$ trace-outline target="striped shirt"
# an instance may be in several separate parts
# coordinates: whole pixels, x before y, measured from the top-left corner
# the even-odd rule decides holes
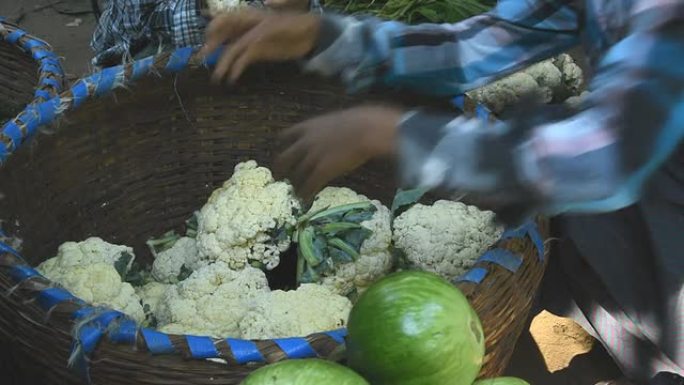
[[[591,95],[578,112],[566,113],[553,106],[525,110],[510,121],[490,123],[455,114],[414,111],[407,114],[400,128],[400,159],[404,183],[484,197],[514,212],[531,213],[540,211],[549,214],[610,212],[636,203],[652,173],[676,151],[684,134],[684,0],[501,0],[493,11],[455,24],[409,26],[398,22],[327,15],[324,19],[319,49],[305,65],[308,70],[328,75],[340,75],[352,92],[378,85],[409,88],[431,94],[444,96],[461,94],[581,44],[587,53],[594,75],[588,86]]]

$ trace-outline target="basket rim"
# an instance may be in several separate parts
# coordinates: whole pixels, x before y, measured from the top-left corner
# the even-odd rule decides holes
[[[48,43],[32,35],[15,25],[7,21],[5,17],[0,16],[0,38],[11,45],[16,47],[39,64],[38,73],[39,81],[34,92],[33,99],[28,105],[44,102],[58,95],[63,90],[65,74],[59,58]],[[0,165],[6,152],[10,151],[18,146],[22,136],[26,135],[18,118],[22,111],[16,117],[5,122],[0,131]]]
[[[285,359],[318,357],[308,338],[324,334],[331,338],[338,346],[344,344],[346,329],[320,332],[309,336],[259,340],[248,340],[233,338],[215,338],[200,336],[167,334],[148,328],[141,328],[123,313],[109,309],[101,312],[66,291],[51,284],[37,292],[40,306],[48,312],[57,305],[67,302],[77,303],[78,308],[73,315],[74,321],[89,317],[90,322],[78,322],[81,328],[94,326],[101,332],[91,345],[86,346],[77,337],[75,346],[82,346],[87,353],[92,351],[108,329],[110,341],[116,343],[135,344],[139,335],[144,341],[146,350],[153,354],[177,354],[181,352],[173,344],[171,337],[179,337],[185,340],[193,359],[226,358],[216,347],[217,342],[226,341],[231,349],[234,361],[239,365],[268,362],[256,342],[269,341],[275,343],[285,354]],[[10,124],[21,125],[23,136],[13,150],[32,136],[40,126],[51,124],[67,111],[75,110],[87,100],[104,96],[116,89],[125,87],[146,76],[174,75],[190,67],[210,67],[215,65],[223,49],[219,49],[207,57],[200,57],[197,47],[185,47],[121,65],[107,68],[80,79],[64,92],[46,101],[30,105],[13,120],[2,128],[1,134],[7,130]],[[499,246],[504,241],[516,239],[529,240],[533,243],[539,261],[543,264],[545,253],[544,240],[535,221],[531,219],[520,227],[506,230],[499,241],[476,261],[473,268],[461,277],[454,279],[452,283],[465,282],[479,284],[485,280],[493,264],[507,269],[513,277],[522,264],[525,258]],[[35,278],[50,283],[23,260],[17,252],[0,243],[0,266],[9,270],[9,275],[18,286]],[[494,120],[493,114],[480,104],[476,104],[465,95],[453,97],[454,106],[463,110],[469,105],[475,107],[475,115],[480,118]],[[0,154],[0,168],[9,154],[4,157]],[[81,334],[76,330],[76,337]]]

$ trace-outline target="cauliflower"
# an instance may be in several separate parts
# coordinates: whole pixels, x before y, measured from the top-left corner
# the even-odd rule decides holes
[[[582,103],[586,100],[589,95],[589,94],[588,90],[582,93],[582,94],[568,98],[564,103],[568,106],[574,109],[576,109],[580,107]]]
[[[184,279],[186,274],[198,268],[200,263],[196,240],[188,237],[184,237],[177,240],[172,247],[157,254],[152,266],[151,274],[157,282],[172,283],[176,283]]]
[[[101,262],[114,266],[126,254],[131,256],[125,267],[126,272],[130,268],[134,257],[133,249],[127,246],[116,245],[108,243],[100,238],[92,237],[80,242],[66,242],[59,246],[57,256],[42,263],[39,268],[49,271],[57,269],[62,270],[74,267]]]
[[[212,261],[216,260],[225,261],[232,269],[239,269],[250,263],[256,263],[270,270],[279,264],[281,253],[288,249],[291,240],[285,229],[296,225],[296,214],[300,208],[299,201],[294,197],[292,186],[285,182],[276,182],[267,168],[257,166],[255,160],[236,165],[234,175],[220,188],[214,191],[198,215],[198,224],[197,245],[201,258]]]
[[[487,211],[481,211],[473,206],[468,206],[459,202],[440,200],[429,206],[417,203],[394,220],[393,227],[393,238],[395,246],[404,253],[409,267],[435,273],[447,279],[452,279],[460,276],[470,269],[476,260],[492,245],[498,240],[502,233],[502,228],[494,223],[494,213]]]
[[[77,297],[96,306],[106,306],[119,311],[129,316],[137,322],[143,322],[145,318],[143,308],[134,288],[128,283],[122,282],[121,277],[113,265],[102,262],[97,262],[76,266],[65,268],[49,268],[59,266],[58,264],[43,264],[38,267],[38,271],[51,280],[58,283]]]
[[[215,15],[222,12],[233,11],[243,6],[245,2],[242,0],[207,0],[207,4],[210,14]]]
[[[171,285],[163,283],[157,282],[150,282],[145,285],[141,287],[135,289],[137,295],[140,297],[144,312],[148,315],[153,315],[161,298]]]
[[[542,102],[547,103],[570,96],[577,95],[582,84],[582,72],[569,55],[564,54],[555,58],[540,62],[518,72],[482,87],[466,93],[476,101],[485,105],[495,114],[500,114],[507,108],[518,102],[521,97],[530,94],[537,96]]]
[[[305,336],[319,332],[337,329],[345,326],[352,305],[348,298],[336,294],[329,288],[315,284],[303,284],[295,291],[275,291],[261,294],[249,302],[249,310],[239,323],[241,335],[243,339],[257,339],[280,338],[296,336]]]
[[[265,275],[261,270],[248,266],[241,270],[237,271],[231,269],[228,264],[219,261],[202,267],[193,272],[190,277],[176,285],[169,287],[161,297],[155,310],[154,314],[161,330],[181,334],[192,334],[207,335],[219,338],[239,335],[238,324],[247,311],[246,301],[262,293],[269,291],[268,283]]]
[[[371,202],[376,209],[371,219],[361,222],[361,226],[371,230],[372,234],[361,244],[359,257],[356,261],[336,265],[332,274],[323,274],[321,284],[334,288],[338,294],[347,295],[356,289],[359,293],[390,271],[393,266],[393,259],[390,251],[391,237],[391,215],[389,209],[376,200],[372,200],[345,187],[326,187],[316,197],[309,212],[315,212],[326,208],[361,202]]]
[[[81,242],[66,242],[60,246],[56,257],[47,260],[38,266],[37,270],[47,278],[59,284],[76,296],[88,302],[98,306],[107,306],[126,314],[136,321],[141,322],[145,319],[142,305],[132,286],[128,283],[122,281],[122,277],[130,268],[134,258],[133,251],[130,247],[110,244],[99,238],[93,237]]]

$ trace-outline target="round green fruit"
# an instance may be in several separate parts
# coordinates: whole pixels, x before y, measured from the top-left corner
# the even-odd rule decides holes
[[[319,359],[299,359],[297,360],[288,360],[265,366],[254,371],[240,384],[243,385],[321,385],[325,384],[348,385],[369,385],[367,381],[352,370],[341,365],[332,362]]]
[[[431,273],[408,271],[390,275],[374,284],[361,295],[351,312],[348,324],[347,353],[349,366],[364,376],[374,385],[472,385],[480,370],[484,355],[484,337],[480,321],[464,295],[454,286],[447,281]]]
[[[472,385],[530,385],[529,383],[521,379],[513,377],[498,377],[500,378],[485,379],[477,381]]]

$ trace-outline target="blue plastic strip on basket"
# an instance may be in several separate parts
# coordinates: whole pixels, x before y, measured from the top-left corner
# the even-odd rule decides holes
[[[126,319],[119,324],[118,327],[112,330],[109,335],[110,341],[115,343],[126,344],[135,344],[137,335],[138,328],[136,322],[132,320]]]
[[[110,67],[112,68],[107,68],[98,73],[94,74],[91,78],[95,83],[95,87],[94,96],[101,96],[111,91],[114,87],[117,77],[121,76],[121,67]]]
[[[57,110],[61,102],[59,97],[57,97],[44,102],[37,105],[38,123],[40,125],[46,124],[54,120]]]
[[[18,125],[14,121],[9,121],[5,126],[3,133],[11,139],[13,144],[15,148],[21,143],[22,135],[21,131]]]
[[[155,57],[151,56],[137,61],[133,63],[131,79],[136,80],[140,78],[148,73],[152,67],[154,63],[154,58]]]
[[[255,343],[248,340],[244,340],[228,338],[226,342],[230,348],[233,356],[235,360],[238,364],[244,364],[252,362],[265,362],[265,359]]]
[[[12,32],[6,37],[6,41],[12,44],[16,44],[19,39],[28,34],[27,33],[26,31],[20,29],[16,29],[16,30]]]
[[[301,358],[316,357],[317,353],[313,349],[310,344],[306,339],[302,338],[284,338],[280,339],[274,339],[273,342],[281,348],[288,358]]]
[[[21,282],[30,278],[38,276],[41,276],[39,272],[32,268],[28,266],[14,266],[9,272],[10,277],[17,282]]]
[[[81,319],[89,316],[97,311],[98,309],[94,307],[90,306],[84,306],[72,313],[72,319]]]
[[[209,54],[203,59],[202,64],[207,67],[212,67],[216,65],[221,56],[225,49],[225,47],[220,47],[213,52]]]
[[[0,162],[4,161],[7,157],[8,153],[8,149],[6,145],[2,142],[0,142]]]
[[[533,243],[537,252],[539,260],[543,261],[544,257],[544,242],[542,237],[538,230],[536,223],[529,221],[519,227],[506,230],[502,235],[501,239],[504,240],[508,239],[521,238],[528,236]]]
[[[216,358],[220,356],[220,355],[212,339],[209,337],[191,336],[189,335],[185,337],[188,347],[193,358],[197,359]]]
[[[345,338],[347,334],[347,333],[346,329],[338,329],[340,330],[336,330],[325,332],[324,334],[328,335],[330,337],[335,341],[340,344],[342,344],[345,342]]]
[[[51,51],[47,50],[38,50],[40,51],[35,51],[32,56],[37,60],[43,60],[47,58],[55,58],[57,57],[55,53]]]
[[[48,311],[57,305],[63,302],[67,301],[71,301],[77,299],[72,294],[65,290],[60,288],[47,288],[39,293],[37,297],[38,303],[44,311]]]
[[[477,267],[470,270],[462,276],[456,279],[456,282],[469,282],[477,284],[480,284],[488,274],[488,271],[483,268]]]
[[[194,51],[194,47],[184,47],[176,50],[172,53],[166,66],[165,70],[170,73],[174,73],[179,72],[186,68],[192,55]]]
[[[153,354],[171,354],[176,352],[176,350],[172,343],[170,339],[166,334],[147,328],[142,328],[141,333],[149,351]]]
[[[61,75],[63,74],[63,70],[61,69],[59,65],[52,60],[44,60],[40,65],[40,67],[39,67],[42,72],[51,74],[56,75]]]
[[[34,94],[34,97],[37,98],[41,98],[45,100],[50,99],[52,96],[52,94],[48,91],[41,89],[37,89]]]
[[[479,258],[477,262],[488,262],[496,264],[514,273],[519,269],[523,262],[522,258],[508,250],[497,248],[488,251]]]
[[[59,87],[60,89],[60,82],[57,80],[53,78],[49,77],[44,77],[44,78],[40,80],[40,85],[43,86],[51,86],[58,89]]]
[[[88,85],[86,81],[80,80],[72,87],[71,91],[73,98],[73,106],[76,107],[80,106],[88,97]]]
[[[47,45],[45,43],[37,40],[29,39],[22,44],[23,48],[27,51],[31,51],[34,48],[43,48]]]

